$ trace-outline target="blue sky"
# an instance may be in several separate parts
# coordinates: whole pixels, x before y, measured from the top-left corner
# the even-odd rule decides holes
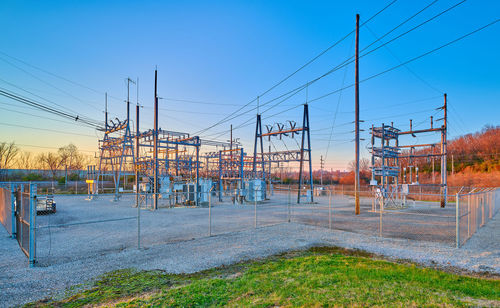
[[[194,133],[215,123],[259,95],[355,28],[355,14],[360,13],[362,23],[390,1],[54,1],[2,1],[0,13],[3,43],[0,48],[0,87],[40,101],[41,97],[76,113],[97,119],[103,118],[104,91],[110,94],[109,108],[113,116],[125,116],[126,78],[139,79],[139,99],[141,106],[141,129],[152,128],[154,67],[158,67],[160,105],[160,126],[164,129]],[[439,116],[434,109],[442,105],[442,92],[448,93],[450,109],[449,137],[477,131],[487,124],[498,125],[500,89],[499,78],[500,22],[482,31],[400,68],[360,84],[360,102],[363,131],[362,156],[367,157],[368,127],[393,121],[396,127],[407,130],[410,118],[423,129],[430,115]],[[360,80],[364,79],[444,44],[499,18],[500,2],[469,0],[423,26],[360,60]],[[32,151],[50,150],[72,142],[89,152],[96,151],[98,132],[32,109],[0,96],[0,141],[13,141]],[[354,88],[353,87],[310,103],[314,166],[319,168],[319,155],[327,156],[326,168],[344,169],[353,157]],[[354,81],[354,65],[349,65],[313,84],[293,97],[263,114],[265,124],[302,119],[301,104],[347,85]],[[264,103],[322,74],[352,55],[354,37],[351,36],[278,87],[259,99]],[[399,0],[360,29],[360,49],[434,1]],[[201,134],[205,138],[213,137],[246,121],[253,123],[235,131],[248,153],[252,153],[255,111],[253,102],[245,114]],[[439,0],[415,18],[382,40],[387,41],[459,2]],[[92,91],[35,69],[10,57],[15,58],[96,90]],[[407,144],[439,140],[439,136],[423,136],[403,141]],[[334,118],[335,123],[328,153],[327,149]],[[175,101],[170,99],[198,101],[204,104]],[[228,133],[217,138],[224,141],[230,137]],[[25,113],[56,119],[39,118]],[[134,87],[132,93],[134,103],[136,94]]]

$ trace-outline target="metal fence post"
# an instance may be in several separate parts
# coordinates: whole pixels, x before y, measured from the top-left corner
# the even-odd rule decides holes
[[[382,231],[383,215],[383,203],[381,203],[381,205],[379,207],[379,237],[382,237]]]
[[[10,184],[11,198],[11,238],[16,238],[16,232],[17,234],[16,227],[16,199],[15,188],[14,184]]]
[[[257,228],[257,190],[258,189],[254,188],[254,228]]]
[[[35,235],[36,220],[35,222],[36,216],[36,195],[37,185],[30,183],[29,188],[29,195],[30,199],[29,206],[29,212],[30,216],[29,223],[29,266],[34,268],[36,261],[36,246],[35,242],[36,238],[35,239],[36,233]]]
[[[332,227],[331,214],[331,203],[332,193],[330,189],[329,194],[329,229],[333,228]]]
[[[137,229],[138,234],[137,235],[137,244],[139,250],[140,248],[140,236],[141,238],[140,231],[141,231],[140,227],[140,207],[138,199],[139,201],[139,196],[138,191],[139,191],[136,187],[136,197],[137,215],[137,223],[138,231]]]
[[[208,214],[209,220],[209,236],[211,236],[211,191],[210,189],[208,199],[209,215]]]
[[[470,224],[471,212],[471,208],[470,204],[471,196],[469,192],[467,200],[467,238],[471,237],[470,236]]]
[[[460,247],[460,243],[459,226],[459,214],[460,200],[460,196],[458,192],[456,195],[456,248],[458,248]]]
[[[291,186],[289,186],[287,200],[288,198],[288,203],[287,201],[288,207],[288,221],[290,224],[291,220]]]
[[[485,205],[484,194],[483,194],[480,199],[481,201],[481,227],[484,226],[485,222]]]
[[[489,212],[489,219],[492,219],[493,217],[493,192],[488,192],[488,196]]]

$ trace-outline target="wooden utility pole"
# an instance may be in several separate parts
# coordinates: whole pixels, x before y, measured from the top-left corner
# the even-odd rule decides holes
[[[444,114],[443,121],[444,121],[441,132],[441,192],[442,196],[441,201],[441,207],[444,208],[447,202],[447,95],[445,92],[444,97],[444,104],[443,108]]]
[[[355,214],[358,215],[360,214],[359,194],[359,143],[360,139],[359,132],[359,14],[357,14],[356,17],[355,45]]]
[[[321,166],[320,173],[321,171],[320,176],[320,185],[323,186],[323,174],[324,162],[323,157],[321,154],[320,161],[320,168]]]
[[[135,138],[136,144],[136,151],[135,156],[136,154],[135,167],[135,175],[136,195],[136,206],[139,207],[139,191],[140,193],[139,184],[139,167],[138,169],[139,164],[138,159],[139,161],[139,132],[140,134],[139,127],[139,104],[137,100],[136,109],[136,134]]]
[[[230,126],[230,160],[230,176],[232,179],[233,175],[233,155],[232,151],[233,147],[233,132],[232,123]]]
[[[159,193],[158,184],[158,106],[157,83],[157,69],[155,69],[155,75],[154,98],[154,174],[153,187],[154,199],[153,197],[154,202],[153,207],[155,210],[158,209],[158,191]]]
[[[108,110],[107,106],[108,108],[107,97],[107,91],[105,94],[105,131],[109,130],[108,129]]]

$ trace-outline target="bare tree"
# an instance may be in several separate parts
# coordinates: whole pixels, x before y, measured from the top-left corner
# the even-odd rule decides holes
[[[0,169],[5,169],[9,168],[9,167],[19,153],[20,149],[16,146],[14,142],[9,143],[5,142],[1,142],[3,143],[0,143]]]
[[[95,158],[91,155],[82,155],[81,162],[81,164],[79,168],[80,170],[85,168],[86,166],[91,165],[95,165],[96,163]]]
[[[33,159],[32,167],[35,169],[41,169],[39,170],[47,169],[44,159],[45,153],[38,153]]]
[[[370,163],[369,159],[365,158],[361,158],[360,161],[360,172],[369,172],[370,170]],[[356,163],[354,160],[352,161],[350,161],[348,165],[348,170],[352,172],[354,172],[355,171]]]
[[[69,145],[59,148],[58,153],[60,157],[61,161],[61,167],[65,166],[65,169],[69,172],[72,170],[80,170],[84,168],[88,163],[89,159],[88,160],[88,155],[84,155],[78,151],[78,148],[73,144],[69,144]]]
[[[39,161],[43,163],[44,167],[46,167],[50,170],[52,174],[52,178],[55,179],[57,170],[62,166],[64,161],[61,159],[60,155],[59,155],[55,153],[50,152],[46,153],[42,153],[39,157]]]
[[[31,152],[25,151],[21,151],[17,160],[17,165],[19,169],[33,169],[33,168],[35,164],[35,158],[32,154]]]

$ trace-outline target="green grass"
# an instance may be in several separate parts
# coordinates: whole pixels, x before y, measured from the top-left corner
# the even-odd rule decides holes
[[[124,307],[155,306],[255,306],[259,307],[278,306],[466,306],[500,306],[500,280],[464,276],[427,268],[422,268],[410,263],[401,264],[378,259],[364,253],[324,247],[301,252],[290,253],[261,260],[242,263],[189,275],[173,275],[158,271],[144,271],[122,270],[109,273],[99,278],[93,286],[61,300],[34,303],[29,306],[55,306],[70,307],[103,304]]]

